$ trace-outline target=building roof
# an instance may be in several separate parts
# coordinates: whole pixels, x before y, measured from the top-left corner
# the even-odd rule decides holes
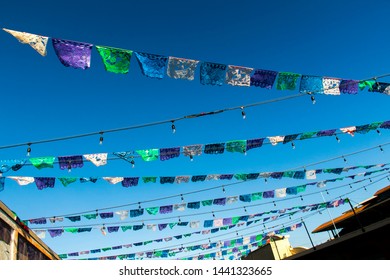
[[[386,205],[390,203],[390,185],[386,187],[379,190],[371,197],[359,203],[359,205],[352,210],[348,210],[338,217],[332,220],[322,224],[312,231],[312,233],[316,233],[331,230],[333,230],[335,227],[339,229],[350,225],[351,221],[356,218],[354,212],[355,212],[357,216],[362,216],[362,214],[365,214],[365,217],[372,216],[371,212],[378,211],[374,209],[378,209],[382,208],[386,209]],[[353,221],[353,224],[356,225],[356,221]]]

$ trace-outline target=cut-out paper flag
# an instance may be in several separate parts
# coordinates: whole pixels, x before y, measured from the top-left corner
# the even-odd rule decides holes
[[[251,73],[253,70],[253,68],[229,65],[226,74],[226,83],[231,85],[234,86],[250,86],[250,77]]]
[[[169,58],[165,56],[146,53],[140,52],[134,52],[135,54],[140,67],[143,74],[144,75],[151,78],[155,78],[162,79],[164,76],[166,71],[168,59]]]
[[[67,67],[71,67],[81,69],[86,69],[90,67],[91,57],[92,44],[59,39],[52,38],[52,43],[56,54],[58,58],[63,65]]]
[[[83,155],[85,159],[91,161],[96,167],[102,166],[107,164],[107,153],[99,153],[97,154],[87,154]]]
[[[131,57],[133,52],[131,50],[127,50],[109,47],[101,46],[96,46],[96,48],[101,57],[105,67],[106,71],[115,73],[124,74],[128,73],[129,71]]]
[[[276,89],[279,90],[295,90],[297,85],[298,79],[299,79],[301,75],[299,74],[287,72],[279,72],[279,74],[277,80]]]
[[[216,63],[206,62],[202,62],[200,68],[200,80],[201,84],[206,85],[216,85],[221,86],[224,84],[226,77],[226,71],[227,65]]]
[[[47,52],[46,47],[47,47],[48,37],[39,35],[31,34],[29,33],[16,31],[4,28],[2,29],[7,32],[19,40],[19,42],[24,44],[28,44],[34,49],[42,56],[46,56]]]
[[[270,89],[272,88],[276,78],[279,72],[267,70],[256,69],[250,79],[250,85],[263,88]]]
[[[195,70],[199,62],[199,61],[195,60],[180,58],[173,57],[169,57],[168,64],[167,73],[170,78],[180,79],[193,80],[194,80],[194,76]]]

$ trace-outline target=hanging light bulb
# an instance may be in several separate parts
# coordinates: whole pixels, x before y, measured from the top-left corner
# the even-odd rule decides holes
[[[215,215],[213,211],[212,214],[215,219]]]
[[[141,209],[141,203],[139,202],[138,201],[139,209]]]
[[[317,103],[316,102],[314,95],[311,95],[311,100],[313,105]]]
[[[328,189],[327,191],[326,189],[326,194],[329,195]]]
[[[274,200],[273,203],[274,207],[276,207],[276,204]]]
[[[245,206],[244,207],[244,211],[247,212],[247,210]]]
[[[335,137],[338,143],[340,143],[340,140],[337,135]]]
[[[183,203],[184,202],[184,198],[182,194],[181,195],[181,202]]]
[[[178,221],[180,224],[181,222],[181,218],[179,216]]]
[[[352,190],[352,185],[350,184],[349,185],[349,186]]]
[[[133,169],[135,166],[135,162],[133,158],[130,163],[131,163]]]
[[[301,197],[301,201],[303,201],[303,198],[301,194],[300,199]]]
[[[244,107],[243,106],[239,108],[241,108],[241,114],[243,119],[246,119],[246,114],[244,110]]]
[[[172,122],[172,126],[171,124],[172,132],[173,133],[177,132],[176,131],[176,128],[173,120]]]
[[[383,152],[384,152],[384,151],[381,145],[379,145],[380,151]]]
[[[296,147],[294,143],[295,142],[291,142],[292,149],[295,149]]]
[[[343,155],[342,157],[344,162],[347,162],[347,160]]]
[[[266,184],[268,182],[267,179],[267,178],[264,179],[265,181]]]
[[[390,178],[388,177],[387,176],[387,180],[390,181]]]
[[[103,136],[103,132],[100,132],[99,145],[102,145],[104,140]]]
[[[379,129],[376,129],[376,131],[380,136],[381,134],[381,133]]]
[[[364,185],[364,190],[367,191],[366,187]]]
[[[29,142],[27,149],[27,155],[29,158],[31,151],[31,145]]]
[[[190,158],[191,163],[194,159],[193,160],[193,155],[188,156],[190,157]]]
[[[107,234],[105,230],[106,230],[106,228],[103,224],[103,227],[101,228],[101,232],[105,237],[106,235]]]
[[[72,161],[68,161],[68,165],[67,166],[68,172],[71,172],[72,169],[71,162]]]
[[[222,190],[225,194],[226,191],[224,187],[222,187]]]

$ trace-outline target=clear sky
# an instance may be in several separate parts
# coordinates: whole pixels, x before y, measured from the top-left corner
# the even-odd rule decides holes
[[[336,78],[360,80],[388,74],[388,1],[337,1],[165,1],[69,1],[61,3],[50,1],[6,1],[0,9],[0,27],[49,37],[46,57],[42,57],[30,47],[22,44],[5,32],[0,32],[1,68],[1,116],[0,160],[2,164],[10,164],[10,160],[22,160],[26,158],[27,145],[5,148],[9,146],[164,121],[194,114],[264,102],[299,94],[299,82],[296,90],[281,90],[252,87],[201,85],[198,65],[193,82],[169,78],[155,79],[143,76],[134,53],[128,74],[107,73],[95,46],[92,50],[91,67],[85,70],[64,67],[57,58],[50,38],[57,38],[136,51],[260,69]],[[247,155],[226,152],[220,156],[203,154],[192,161],[183,155],[167,161],[144,162],[138,157],[134,168],[125,160],[109,160],[106,166],[97,167],[85,160],[83,168],[75,168],[69,173],[58,166],[39,170],[30,165],[5,173],[5,188],[0,194],[0,199],[23,219],[69,215],[101,209],[108,211],[137,209],[138,205],[120,206],[152,200],[157,201],[141,204],[145,208],[181,203],[180,194],[194,192],[183,196],[186,203],[302,185],[312,181],[283,178],[268,180],[267,184],[261,179],[229,186],[201,192],[196,191],[239,181],[210,181],[178,184],[140,183],[135,187],[125,188],[120,184],[110,184],[101,177],[126,177],[256,173],[299,169],[320,169],[390,163],[389,131],[383,128],[380,135],[374,131],[365,134],[339,135],[340,144],[334,136],[295,142],[295,150],[289,144],[267,145],[248,151]],[[246,120],[242,119],[240,109],[198,118],[175,121],[176,133],[172,133],[170,123],[104,134],[104,142],[99,146],[99,135],[32,145],[31,157],[80,155],[96,153],[109,153],[109,159],[117,158],[111,153],[156,148],[182,147],[193,144],[209,144],[339,128],[389,120],[389,96],[364,90],[355,95],[343,94],[336,96],[316,94],[316,105],[306,96],[245,108]],[[275,199],[276,207],[269,198],[250,203],[238,202],[232,205],[207,207],[168,214],[148,215],[124,220],[122,225],[134,225],[145,219],[145,224],[174,223],[179,215],[191,215],[180,220],[190,221],[215,219],[210,211],[236,209],[215,214],[216,218],[222,218],[245,215],[244,206],[260,204],[247,210],[251,214],[321,202],[348,196],[354,204],[368,198],[377,190],[386,186],[387,179],[347,195],[351,178],[327,185],[329,194],[314,186],[308,186],[301,201],[300,196],[287,196],[288,200]],[[44,241],[57,253],[69,253],[159,239],[203,230],[177,226],[160,231],[144,230],[101,234],[99,228],[107,223],[122,222],[117,217],[106,220],[99,219],[57,223],[31,227],[80,227],[93,224],[91,233],[65,233],[52,239],[47,232]],[[162,248],[174,248],[185,242],[192,245],[219,241],[264,232],[260,222],[257,227],[248,228],[244,226],[208,235],[195,235],[182,239],[84,256],[97,257],[149,251]],[[58,179],[54,188],[38,190],[35,184],[20,186],[6,176],[57,177],[100,177],[96,183],[73,183],[65,188]],[[310,231],[330,219],[328,212],[305,219],[306,213],[293,215],[294,219],[304,217]],[[311,247],[304,228],[289,233],[291,245]],[[368,170],[357,169],[338,175],[318,174],[317,181],[351,175]],[[346,161],[339,157],[382,144],[384,152],[377,149],[345,157]],[[326,234],[312,234],[313,241],[318,245],[330,237]],[[334,217],[349,209],[348,204],[328,211]],[[208,251],[196,251],[175,255],[179,257],[196,255]],[[284,219],[266,225],[286,225],[291,221]],[[354,191],[365,184],[354,184]],[[381,78],[380,82],[389,82],[390,78]]]

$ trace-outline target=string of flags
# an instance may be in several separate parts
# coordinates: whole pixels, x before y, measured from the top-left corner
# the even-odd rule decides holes
[[[162,79],[166,75],[172,79],[195,80],[195,72],[199,64],[200,83],[204,85],[215,85],[220,86],[226,84],[233,86],[256,87],[270,89],[274,87],[278,90],[298,90],[302,93],[312,94],[317,93],[329,95],[356,94],[367,87],[369,92],[377,92],[390,95],[390,83],[378,82],[377,78],[366,80],[356,80],[306,75],[289,72],[284,72],[210,62],[141,52],[112,47],[96,45],[95,47],[101,58],[107,72],[119,74],[129,74],[130,62],[134,54],[143,75],[150,78]],[[84,70],[90,68],[93,44],[55,38],[51,38],[53,49],[59,60],[64,66]],[[42,56],[46,56],[49,37],[2,28],[4,31],[12,35],[23,44],[28,44]]]
[[[193,160],[195,156],[199,156],[203,154],[214,155],[224,154],[225,151],[232,153],[241,153],[245,154],[250,150],[261,147],[265,144],[270,144],[274,146],[280,143],[286,144],[291,143],[292,147],[295,148],[294,141],[298,141],[322,137],[335,136],[336,140],[341,141],[336,134],[345,133],[354,137],[355,133],[365,134],[373,130],[380,134],[380,129],[390,129],[390,120],[388,121],[374,122],[369,124],[345,127],[337,129],[331,129],[309,132],[298,133],[282,136],[269,136],[262,138],[243,140],[230,140],[226,142],[207,144],[196,144],[179,147],[145,149],[141,150],[120,152],[112,152],[116,159],[120,159],[130,163],[134,168],[135,164],[135,159],[140,158],[145,162],[149,162],[157,160],[166,161],[171,159],[178,158],[181,154]],[[28,159],[10,160],[4,160],[0,161],[0,174],[10,171],[17,171],[26,165],[31,165],[38,169],[52,168],[58,163],[60,169],[70,171],[75,168],[83,168],[85,160],[98,167],[106,165],[109,159],[107,153],[94,153],[90,154],[63,156],[54,156],[32,157],[28,155]]]
[[[64,218],[72,222],[78,222],[84,218],[88,220],[100,218],[105,220],[118,216],[122,221],[128,218],[136,218],[145,215],[146,213],[152,216],[159,214],[169,214],[175,211],[182,212],[187,209],[196,210],[210,206],[222,206],[231,205],[237,202],[252,203],[264,199],[281,199],[291,195],[302,195],[306,190],[307,186],[316,186],[319,188],[324,188],[328,183],[332,183],[343,180],[347,178],[353,179],[357,176],[366,176],[367,172],[360,173],[350,176],[342,177],[305,184],[291,187],[268,190],[247,194],[243,194],[225,197],[211,198],[205,200],[188,202],[185,204],[183,195],[181,195],[182,199],[182,203],[142,208],[139,202],[139,207],[131,210],[120,210],[112,212],[102,212],[98,210],[91,212],[87,212],[82,215],[66,215],[65,217],[60,215],[53,215],[49,217],[33,218],[25,221],[26,224],[39,224],[39,225],[58,222],[63,222]],[[368,173],[369,175],[380,172],[388,171],[390,168],[373,171]],[[356,184],[369,179],[365,179],[354,182]]]
[[[239,255],[240,256],[248,253],[254,250],[260,246],[262,246],[270,242],[270,239],[266,239],[252,243],[250,244],[246,243],[248,238],[246,236],[242,243],[240,237],[231,241],[237,245],[231,245],[230,247],[237,246],[233,248],[223,249],[228,247],[223,246],[216,242],[205,244],[191,246],[185,247],[180,247],[169,249],[162,250],[144,251],[134,253],[106,256],[101,257],[83,258],[79,260],[139,260],[157,258],[171,258],[176,256],[176,254],[184,252],[192,252],[198,250],[204,250],[217,249],[218,251],[213,253],[203,254],[199,254],[199,259],[215,258],[219,258],[228,257],[232,259]],[[62,259],[66,259],[69,257],[74,257],[87,255],[91,252],[85,251],[83,252],[77,252],[66,254],[61,254],[58,256]],[[247,245],[238,245],[245,242]],[[253,239],[253,236],[248,237]]]
[[[128,188],[137,186],[141,181],[145,184],[151,183],[170,184],[178,183],[177,184],[193,182],[193,183],[214,180],[230,180],[234,179],[240,181],[255,180],[260,178],[264,178],[264,180],[273,179],[291,178],[292,179],[306,179],[311,180],[317,178],[317,174],[327,173],[338,174],[359,168],[363,168],[367,169],[375,167],[383,167],[389,164],[387,163],[383,164],[374,164],[363,166],[357,166],[330,168],[308,170],[286,171],[263,172],[249,173],[221,174],[186,175],[168,176],[154,176],[132,177],[73,177],[69,176],[65,177],[45,177],[15,176],[0,176],[0,191],[5,190],[5,179],[15,181],[18,185],[23,186],[35,183],[36,187],[40,190],[54,188],[57,181],[60,181],[64,187],[76,182],[85,183],[96,183],[100,178],[111,184],[116,184],[121,183],[122,187]]]
[[[174,257],[178,253],[186,252],[190,252],[198,250],[219,249],[220,250],[235,246],[236,247],[249,245],[252,243],[259,244],[260,241],[263,245],[263,241],[277,234],[281,234],[290,232],[294,231],[302,226],[302,223],[299,223],[286,227],[273,231],[267,233],[247,236],[242,236],[235,238],[226,240],[222,240],[217,242],[210,242],[201,244],[197,244],[190,246],[182,246],[178,248],[174,248],[162,250],[145,251],[133,253],[134,257],[141,257],[145,256],[148,258],[159,258]],[[92,254],[132,247],[132,245],[130,244],[116,246],[103,248],[102,248],[69,253],[60,254],[61,259],[66,259],[69,257],[75,257]],[[118,259],[123,259],[125,255],[121,255]],[[131,258],[131,256],[129,257],[127,253],[125,258]],[[110,259],[113,257],[102,257]],[[146,243],[148,244],[152,242],[152,241]],[[115,259],[119,257],[116,255]]]
[[[42,238],[45,238],[47,231],[52,238],[60,236],[65,232],[74,233],[88,233],[92,231],[92,229],[97,229],[101,231],[103,235],[110,233],[117,233],[120,229],[122,232],[131,231],[137,231],[145,229],[154,231],[158,230],[161,231],[169,228],[172,229],[177,226],[180,227],[189,227],[193,229],[202,227],[206,230],[201,232],[203,234],[214,233],[223,230],[231,229],[236,226],[251,225],[252,223],[272,221],[285,217],[289,217],[291,219],[292,216],[300,212],[319,211],[322,209],[338,207],[349,201],[345,199],[340,198],[336,200],[303,206],[292,207],[281,210],[273,210],[260,213],[229,217],[220,218],[216,218],[208,220],[204,220],[202,224],[200,220],[186,221],[182,221],[167,223],[152,224],[122,225],[123,226],[114,225],[105,227],[105,224],[97,226],[66,227],[54,228],[36,228],[32,229]],[[274,216],[254,219],[270,213],[275,214]],[[178,235],[173,238],[179,239],[183,238],[183,235]]]

